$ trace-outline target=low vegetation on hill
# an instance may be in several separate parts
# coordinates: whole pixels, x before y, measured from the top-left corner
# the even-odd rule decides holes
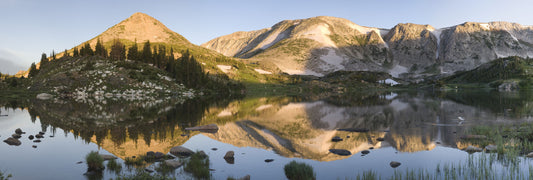
[[[480,66],[470,71],[466,71],[458,72],[451,76],[443,78],[436,82],[437,85],[444,88],[449,87],[455,88],[456,86],[463,87],[480,87],[506,89],[530,89],[533,85],[533,59],[529,58],[524,58],[513,56],[512,57],[500,58]]]

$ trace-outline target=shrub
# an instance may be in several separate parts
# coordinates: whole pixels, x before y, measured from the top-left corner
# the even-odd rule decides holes
[[[91,151],[90,153],[86,155],[86,162],[88,166],[88,171],[100,171],[104,169],[104,167],[103,163],[104,159],[95,151]]]
[[[118,163],[117,163],[115,159],[112,159],[108,161],[107,166],[108,169],[115,172],[116,173],[120,172],[122,168],[122,165]]]
[[[186,164],[185,163],[184,170],[187,172],[192,173],[195,178],[200,179],[209,179],[211,175],[210,176],[209,167],[209,159],[198,152],[197,152],[193,154],[192,154],[190,158]]]
[[[314,174],[313,169],[311,166],[304,163],[299,163],[295,161],[291,161],[290,163],[284,166],[284,169],[286,177],[291,180],[312,180],[316,179],[315,172]]]

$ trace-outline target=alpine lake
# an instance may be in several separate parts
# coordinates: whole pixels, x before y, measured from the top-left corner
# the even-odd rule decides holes
[[[306,164],[312,168],[312,176],[317,179],[529,179],[533,173],[533,161],[526,156],[532,151],[533,130],[533,92],[500,92],[487,90],[467,91],[452,90],[441,92],[405,91],[363,94],[337,98],[267,97],[248,97],[240,99],[191,99],[187,100],[165,99],[146,101],[106,98],[77,100],[59,99],[0,99],[0,139],[4,140],[12,136],[17,128],[21,129],[20,145],[0,144],[0,170],[4,175],[11,174],[13,179],[109,179],[132,176],[140,172],[178,179],[195,179],[199,178],[184,170],[189,157],[175,157],[175,160],[186,164],[174,169],[160,168],[164,160],[142,161],[138,164],[127,163],[126,159],[146,157],[148,151],[164,153],[166,157],[174,157],[170,152],[171,148],[181,146],[194,151],[202,151],[208,156],[210,179],[238,179],[248,176],[252,179],[288,179],[284,167],[292,161]],[[85,157],[92,151],[117,157],[116,162],[123,168],[111,170],[107,168],[99,173],[87,173],[88,166]],[[190,131],[184,128],[216,124],[219,130],[212,132]],[[234,157],[230,160],[223,158],[229,150],[234,152]],[[30,140],[29,135],[36,136],[40,131],[43,137]]]

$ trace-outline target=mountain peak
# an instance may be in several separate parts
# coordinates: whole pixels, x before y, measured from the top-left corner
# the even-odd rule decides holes
[[[113,41],[115,39],[120,39],[129,41],[133,42],[134,41],[141,43],[146,41],[179,44],[191,44],[189,41],[179,34],[169,29],[162,23],[156,19],[144,13],[137,12],[132,15],[126,19],[115,25],[96,37],[88,41],[93,47],[96,43],[97,39],[99,39],[105,42]]]

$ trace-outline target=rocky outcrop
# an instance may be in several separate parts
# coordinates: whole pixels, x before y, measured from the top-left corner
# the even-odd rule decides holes
[[[359,71],[377,71],[388,72],[396,77],[420,77],[437,74],[449,75],[457,71],[470,70],[482,64],[501,57],[514,56],[529,57],[533,56],[533,27],[514,23],[500,22],[481,23],[469,22],[455,26],[437,29],[429,25],[421,25],[409,23],[401,23],[390,29],[375,28],[360,26],[348,20],[340,18],[320,16],[306,19],[290,20],[282,21],[268,29],[246,32],[239,32],[213,39],[202,46],[222,53],[229,56],[249,59],[265,66],[274,65],[283,72],[291,74],[324,75],[338,70]]]

